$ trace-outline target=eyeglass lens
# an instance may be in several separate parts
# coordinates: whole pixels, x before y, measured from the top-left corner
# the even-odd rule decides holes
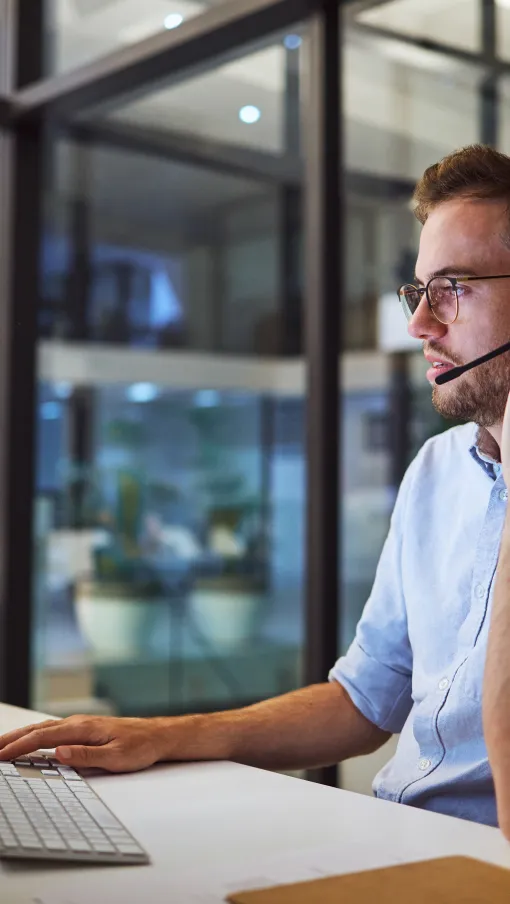
[[[433,313],[437,319],[444,323],[452,323],[456,319],[458,300],[455,286],[448,277],[435,277],[428,283],[428,298]],[[400,297],[407,319],[411,319],[419,305],[423,293],[413,285],[409,284],[402,287]]]

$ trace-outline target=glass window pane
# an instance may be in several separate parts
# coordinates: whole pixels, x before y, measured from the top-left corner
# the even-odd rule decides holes
[[[183,132],[231,144],[277,152],[285,150],[286,82],[289,64],[295,58],[297,68],[298,52],[288,52],[283,42],[287,36],[283,36],[278,43],[219,67],[214,71],[173,86],[165,87],[117,109],[106,118],[110,122],[119,122],[166,131]],[[297,33],[296,40],[302,40]]]
[[[281,193],[269,184],[151,155],[98,146],[86,147],[63,141],[54,152],[54,185],[46,200],[49,223],[43,250],[46,268],[40,326],[44,336],[124,344],[148,348],[188,348],[216,351],[275,353],[274,343],[286,307],[280,290],[281,272],[279,257],[282,245],[280,230]],[[69,296],[69,279],[75,290]]]
[[[210,7],[225,2],[225,0],[146,0],[141,4],[135,0],[40,0],[44,3],[46,44],[45,70],[48,75],[75,68],[88,63],[125,46],[139,42],[154,35],[163,30],[179,27],[183,22],[204,12]]]
[[[462,65],[448,57],[426,51],[418,52],[399,41],[373,37],[347,29],[345,51],[345,78],[344,91],[347,126],[347,163],[349,168],[414,182],[428,166],[455,148],[478,141],[479,103],[477,91],[481,77],[480,70]]]
[[[497,50],[498,56],[505,60],[510,59],[510,2],[507,0],[498,0],[496,7],[496,19],[497,25],[496,29],[497,45]]]
[[[360,23],[382,27],[406,35],[450,45],[470,51],[477,51],[480,46],[480,4],[474,0],[422,0],[389,0],[389,2],[378,3],[357,14],[356,20]],[[417,47],[416,54],[420,52]]]
[[[250,172],[245,149],[231,144],[229,152],[245,155],[234,173],[216,158],[188,161],[169,147],[155,150],[140,126],[140,149],[69,136],[49,144],[45,201],[40,318],[37,472],[37,550],[34,702],[45,711],[61,713],[83,710],[147,715],[227,707],[282,693],[302,684],[305,474],[305,416],[301,324],[301,272],[295,248],[301,241],[300,189]]]
[[[499,134],[498,149],[507,154],[510,154],[510,111],[509,107],[510,95],[510,78],[504,76],[500,82],[499,96],[500,100],[498,109],[499,129]]]

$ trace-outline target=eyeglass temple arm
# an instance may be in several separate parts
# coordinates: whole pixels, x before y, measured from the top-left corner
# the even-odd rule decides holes
[[[500,274],[502,275],[484,276],[464,276],[454,277],[455,283],[462,282],[474,281],[487,280],[497,279],[510,278],[510,274]]]

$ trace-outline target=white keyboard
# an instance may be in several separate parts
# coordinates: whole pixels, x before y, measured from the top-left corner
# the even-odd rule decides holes
[[[149,856],[82,777],[71,767],[61,765],[54,757],[36,754],[9,762],[0,762],[0,858],[23,858],[97,863],[140,864],[149,862]]]

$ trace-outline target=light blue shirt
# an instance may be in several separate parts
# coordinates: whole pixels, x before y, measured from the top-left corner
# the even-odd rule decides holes
[[[452,429],[428,441],[410,466],[401,485],[371,594],[358,625],[356,636],[345,657],[340,658],[329,675],[345,687],[357,708],[378,727],[400,735],[395,757],[377,774],[372,788],[377,797],[497,826],[494,786],[482,729],[482,688],[494,579],[508,497],[500,467],[478,451],[476,425],[469,424]]]

